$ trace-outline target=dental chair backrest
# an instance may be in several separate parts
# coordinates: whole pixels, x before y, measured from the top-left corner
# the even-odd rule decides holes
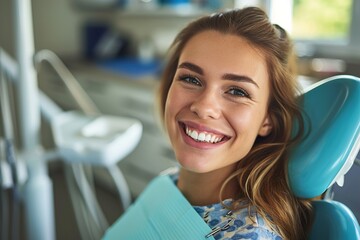
[[[336,76],[319,82],[313,85],[303,93],[304,100],[303,105],[305,113],[309,119],[309,123],[304,124],[309,133],[302,142],[293,149],[289,163],[288,170],[290,186],[295,195],[301,198],[311,198],[319,196],[332,186],[336,182],[341,186],[344,181],[344,174],[350,169],[353,164],[360,147],[360,79],[352,76]],[[359,224],[351,211],[342,203],[331,200],[320,200],[313,202],[314,212],[314,220],[310,234],[310,239],[360,239],[360,229]],[[359,190],[354,189],[354,194],[359,194]]]

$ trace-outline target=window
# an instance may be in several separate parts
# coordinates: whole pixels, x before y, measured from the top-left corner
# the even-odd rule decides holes
[[[348,40],[351,26],[352,6],[352,0],[294,0],[293,5],[292,36],[297,39],[340,40]]]
[[[360,0],[269,0],[265,0],[271,21],[282,26],[289,32],[295,41],[299,56],[312,57],[319,57],[346,59],[358,62],[360,58]]]

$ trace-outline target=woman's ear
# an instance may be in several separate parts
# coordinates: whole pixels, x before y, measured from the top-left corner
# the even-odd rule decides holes
[[[262,125],[259,131],[258,135],[264,137],[265,137],[271,133],[273,126],[269,113],[264,120]]]

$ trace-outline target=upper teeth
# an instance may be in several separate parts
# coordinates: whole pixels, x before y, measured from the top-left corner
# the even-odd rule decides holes
[[[212,143],[216,143],[221,141],[222,139],[223,138],[209,133],[203,132],[197,132],[196,130],[192,130],[187,127],[186,128],[186,134],[195,140],[198,141]]]

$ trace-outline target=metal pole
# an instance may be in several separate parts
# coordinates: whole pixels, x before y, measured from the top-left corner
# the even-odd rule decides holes
[[[43,161],[40,143],[40,114],[37,78],[33,63],[34,47],[31,5],[31,0],[14,0],[14,7],[16,50],[16,54],[19,65],[19,78],[16,84],[19,108],[19,117],[21,144],[21,152],[26,162],[28,170],[28,180],[24,187],[24,196],[25,214],[28,237],[31,240],[51,240],[55,238],[53,195],[52,183],[48,175],[47,170],[46,162]]]

